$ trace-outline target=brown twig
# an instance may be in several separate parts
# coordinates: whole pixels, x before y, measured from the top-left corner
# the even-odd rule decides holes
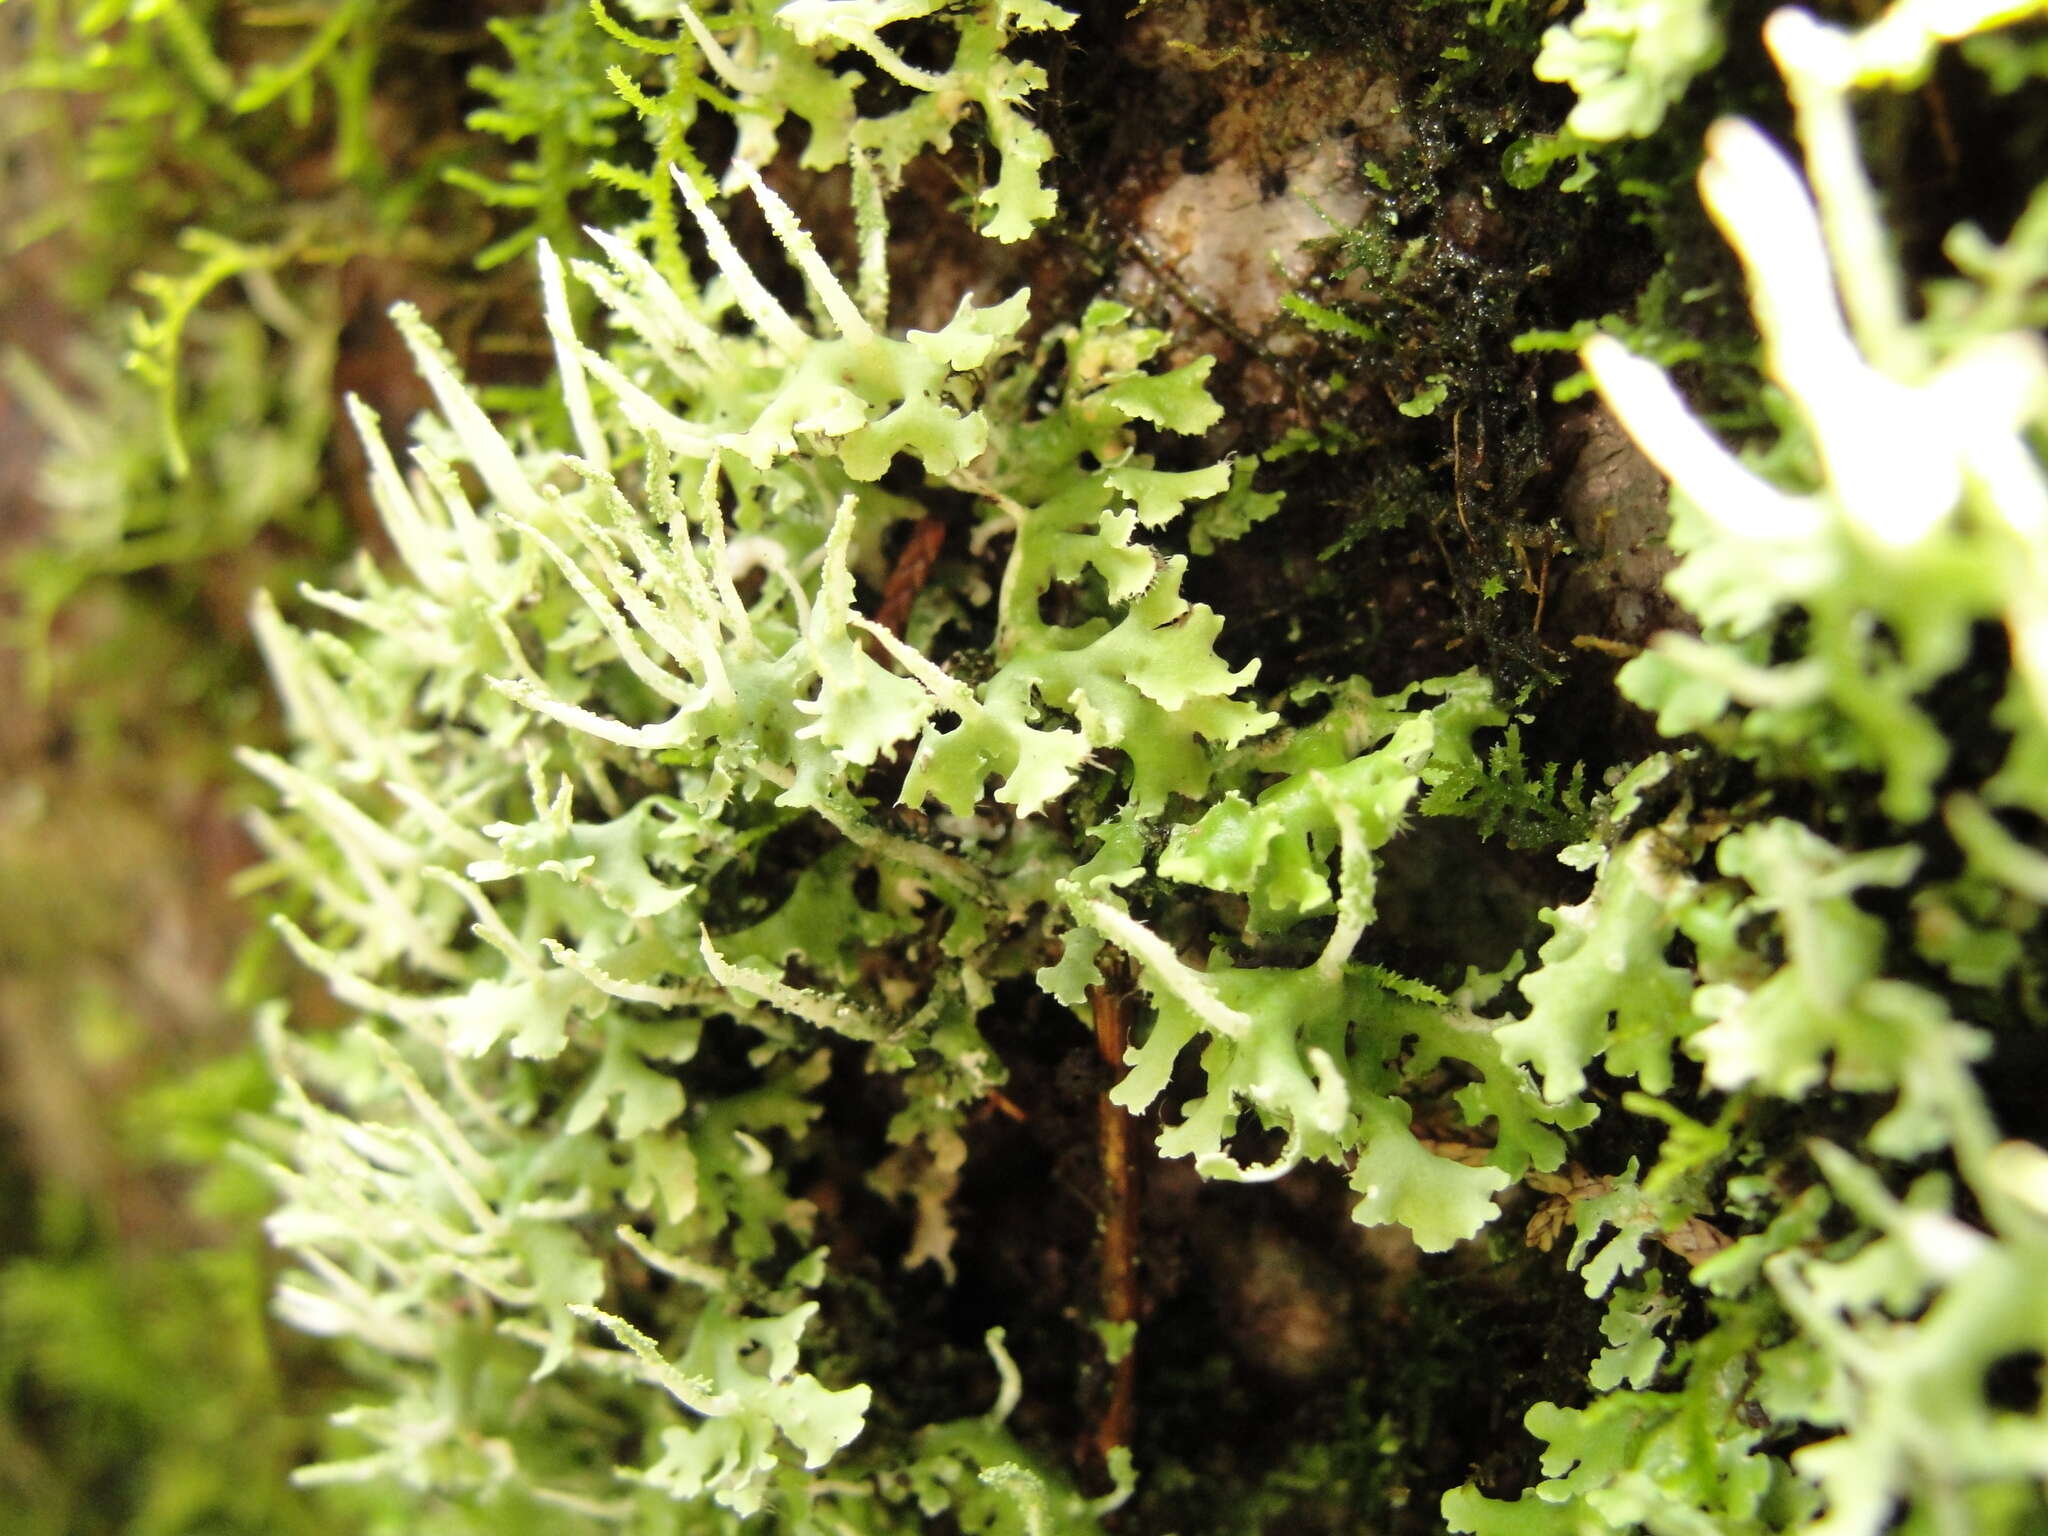
[[[1962,154],[1958,138],[1945,96],[1938,82],[1930,79],[1921,91],[1921,98],[1927,108],[1934,138],[1942,158],[1946,178],[1952,183],[1960,173]]]
[[[1453,474],[1454,508],[1461,526],[1475,554],[1480,552],[1465,510],[1463,491],[1463,463],[1461,433],[1461,426],[1464,407],[1460,406],[1453,414]]]
[[[1027,1112],[999,1090],[991,1087],[986,1093],[984,1103],[991,1109],[1018,1123],[1027,1123],[1030,1118]]]
[[[1132,1117],[1105,1094],[1098,1100],[1098,1126],[1105,1204],[1101,1253],[1101,1301],[1105,1321],[1115,1326],[1135,1323],[1138,1313],[1138,1237],[1139,1197]],[[1106,1464],[1112,1449],[1130,1444],[1135,1410],[1135,1346],[1128,1346],[1113,1366],[1109,1397],[1090,1441],[1097,1461]],[[1107,985],[1088,988],[1098,1048],[1101,1059],[1115,1071],[1122,1071],[1129,1033],[1126,996]]]
[[[915,599],[928,580],[946,540],[946,524],[938,518],[927,515],[914,526],[889,575],[874,623],[901,639]]]

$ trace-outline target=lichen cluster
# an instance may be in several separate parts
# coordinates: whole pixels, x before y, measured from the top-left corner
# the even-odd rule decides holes
[[[917,165],[968,136],[994,157],[962,203],[980,234],[1016,244],[1059,214],[1042,60],[1079,19],[1047,4],[801,0],[784,8],[559,10],[516,28],[470,127],[540,148],[501,175],[450,178],[514,219],[480,261],[535,255],[547,383],[487,399],[415,309],[394,316],[431,401],[398,448],[373,409],[350,405],[388,550],[255,609],[288,740],[244,750],[275,930],[340,1009],[265,1003],[257,1027],[280,1094],[241,1149],[275,1186],[282,1318],[333,1342],[363,1387],[301,1484],[349,1491],[377,1530],[1162,1530],[1151,1487],[1204,1487],[1198,1450],[1162,1466],[1115,1408],[1077,1459],[1043,1433],[1036,1361],[1000,1326],[947,1341],[978,1358],[902,1364],[888,1345],[910,1303],[845,1256],[851,1200],[901,1223],[892,1265],[953,1282],[975,1123],[1019,1111],[1001,1041],[1055,1032],[1112,1057],[1099,1114],[1207,1183],[1341,1190],[1349,1221],[1474,1294],[1565,1272],[1584,1350],[1546,1363],[1549,1400],[1509,1405],[1530,1433],[1416,1500],[1389,1475],[1350,1516],[1475,1533],[2020,1532],[2047,1504],[2048,1159],[2037,1106],[2006,1082],[2041,1027],[2048,793],[2047,191],[1996,241],[1966,225],[1945,242],[1953,273],[1916,290],[1882,216],[1853,115],[1965,43],[2023,84],[2005,27],[2029,7],[1902,0],[1859,29],[1781,11],[1766,29],[1803,162],[1741,119],[1712,129],[1699,192],[1741,262],[1762,363],[1737,439],[1702,418],[1671,373],[1707,352],[1640,322],[1530,334],[1530,351],[1580,341],[1590,386],[1672,485],[1670,598],[1687,619],[1624,665],[1617,686],[1672,742],[1605,774],[1527,757],[1524,729],[1558,740],[1555,698],[1472,670],[1403,682],[1301,673],[1276,687],[1193,584],[1289,517],[1255,468],[1202,447],[1221,418],[1211,364],[1100,290],[1066,314],[1024,290],[971,295],[934,329],[891,329],[888,206]],[[1558,136],[1509,147],[1502,178],[1531,197],[1589,196],[1610,143],[1650,137],[1719,64],[1738,19],[1711,5],[1598,0],[1554,27],[1531,66],[1579,99]],[[1561,856],[1534,954],[1475,953],[1428,975],[1396,963],[1389,925],[1466,930],[1399,861],[1426,819],[1463,824],[1472,846]],[[1204,1381],[1190,1362],[1153,1357],[1115,1182],[1103,1188],[1101,1289],[1028,1346],[1088,1360],[1092,1413],[1130,1381]],[[1391,1468],[1432,1418],[1382,1407],[1211,1504],[1216,1530],[1237,1529],[1363,1433]],[[838,273],[783,196],[804,174],[842,177],[851,272]],[[1355,1369],[1427,1383],[1390,1308]],[[1329,343],[1390,343],[1328,295],[1288,309]],[[620,216],[580,233],[569,213],[586,174]],[[1392,406],[1413,422],[1445,405],[1447,382]],[[549,113],[539,81],[582,92],[579,113]],[[1129,1155],[1105,1129],[1099,1174]]]
[[[1627,1101],[1671,1128],[1640,1184],[1576,1206],[1581,1251],[1615,1227],[1586,1268],[1591,1293],[1641,1265],[1641,1242],[1702,1218],[1738,1221],[1743,1233],[1691,1268],[1711,1326],[1673,1330],[1685,1292],[1657,1277],[1614,1291],[1588,1405],[1531,1409],[1546,1477],[1511,1506],[1461,1490],[1444,1503],[1454,1530],[2023,1530],[2040,1517],[2040,1364],[2048,1313],[2033,1282],[2048,1235],[2041,1146],[2003,1131],[1979,1063],[2009,1049],[2012,999],[2033,989],[2038,856],[2013,828],[2041,810],[2041,699],[2033,637],[2048,489],[2038,458],[2048,371],[2039,335],[2039,194],[2003,249],[1966,226],[1948,241],[1959,272],[1910,304],[1850,128],[1855,93],[1918,84],[1941,43],[1995,21],[1995,10],[1904,5],[1853,33],[1784,11],[1765,32],[1792,95],[1806,174],[1747,122],[1715,127],[1700,192],[1745,265],[1782,432],[1745,459],[1688,412],[1665,375],[1605,337],[1587,346],[1587,366],[1619,416],[1674,483],[1674,594],[1700,623],[1698,635],[1668,635],[1622,671],[1620,686],[1672,736],[1696,736],[1755,770],[1760,793],[1734,817],[1680,803],[1600,856],[1591,898],[1550,918],[1557,930],[1522,989],[1531,1011],[1497,1033],[1555,1097],[1578,1092],[1596,1058],[1658,1097]],[[1711,1124],[1675,1107],[1672,1047],[1699,1064]],[[1805,1107],[1810,1140],[1772,1155],[1766,1125],[1780,1103]],[[1639,782],[1677,771],[1676,760],[1651,761]],[[1820,816],[1782,813],[1817,791]],[[1962,762],[1961,742],[2001,741]]]

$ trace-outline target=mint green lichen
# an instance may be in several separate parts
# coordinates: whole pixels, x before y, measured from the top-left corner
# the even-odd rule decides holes
[[[1369,1524],[1476,1471],[1441,1504],[1453,1529],[1502,1532],[2019,1530],[2038,1518],[2041,1408],[2008,1382],[2045,1348],[2032,1291],[2048,1216],[2040,1149],[1996,1124],[1985,1083],[2037,1002],[2043,787],[2041,198],[2002,243],[1969,229],[1949,241],[1957,273],[1908,303],[1849,135],[1848,90],[1916,85],[1934,51],[2009,9],[1901,3],[1858,32],[1773,21],[1808,151],[1804,173],[1740,124],[1715,130],[1704,191],[1749,269],[1774,417],[1732,451],[1677,394],[1666,369],[1743,366],[1742,338],[1697,339],[1654,292],[1633,321],[1529,332],[1531,350],[1587,344],[1588,380],[1676,483],[1674,595],[1699,622],[1628,664],[1621,686],[1693,746],[1597,777],[1603,740],[1473,673],[1379,686],[1233,639],[1200,561],[1288,508],[1196,439],[1222,423],[1210,362],[1099,295],[1074,319],[983,289],[929,331],[891,329],[885,204],[920,155],[987,147],[962,196],[984,234],[1015,243],[1056,211],[1038,48],[1077,20],[1052,6],[824,3],[682,11],[634,1],[504,22],[472,127],[514,147],[458,183],[500,211],[481,262],[534,253],[549,379],[523,392],[480,390],[416,311],[396,323],[435,401],[398,452],[372,410],[350,404],[391,553],[255,609],[290,743],[246,753],[279,936],[335,1000],[263,1014],[281,1099],[245,1149],[279,1189],[280,1315],[334,1345],[360,1387],[305,1484],[352,1490],[376,1530],[1094,1531],[1148,1478],[1209,1486],[1143,1445],[1108,1448],[1104,1497],[1072,1487],[1040,1393],[1048,1355],[1169,1370],[1184,1423],[1235,1412],[1228,1358],[1159,1367],[1153,1325],[1069,1313],[1012,1357],[991,1331],[992,1399],[962,1396],[955,1361],[896,1362],[875,1265],[899,1259],[950,1285],[978,1123],[1023,1112],[1000,1095],[1014,1042],[1087,1056],[1093,1002],[1114,996],[1131,1034],[1104,1087],[1164,1158],[1414,1239],[1333,1255],[1349,1338],[1288,1356],[1351,1379],[1309,1388],[1278,1470],[1216,1474],[1218,1522],[1370,1487]],[[324,418],[320,380],[267,394],[254,322],[176,380],[179,332],[214,343],[213,295],[241,282],[268,308],[286,246],[213,244],[141,339],[196,431],[181,521],[218,489],[224,545],[286,506]],[[1698,6],[1595,5],[1551,32],[1536,70],[1580,94],[1556,155],[1652,131],[1719,52],[1719,20]],[[1430,816],[1518,852],[1570,844],[1521,957],[1404,975],[1414,848],[1465,850]],[[1470,1302],[1557,1312],[1525,1423],[1536,1437],[1404,1487],[1460,1382],[1379,1342],[1446,1339]],[[179,55],[215,103],[319,100],[372,8],[344,5],[242,84],[205,51]],[[1432,365],[1369,375],[1405,432],[1449,429],[1455,499],[1485,392]],[[855,228],[843,278],[774,191],[789,169],[844,175]],[[874,617],[902,524],[944,524],[943,551],[899,631]],[[71,492],[89,540],[157,559],[135,490],[85,478]],[[853,1254],[837,1203],[855,1189],[905,1217],[903,1252]],[[1303,299],[1287,307],[1320,337],[1395,348],[1392,332]],[[87,471],[105,431],[34,382]],[[1260,1371],[1261,1318],[1226,1317],[1229,1347]],[[1531,1199],[1544,1252],[1487,1227]],[[197,8],[134,15],[174,42]]]
[[[1767,454],[1738,457],[1686,410],[1664,374],[1607,337],[1586,344],[1587,366],[1612,407],[1673,481],[1679,567],[1668,586],[1703,622],[1700,636],[1666,636],[1622,672],[1621,686],[1673,733],[1693,731],[1755,765],[1775,793],[1869,783],[1880,816],[1848,845],[1788,816],[1703,820],[1692,806],[1602,852],[1592,899],[1549,918],[1558,932],[1521,988],[1532,1010],[1496,1032],[1509,1056],[1538,1064],[1549,1097],[1576,1093],[1593,1061],[1664,1093],[1674,1046],[1697,1060],[1728,1108],[1711,1128],[1649,1098],[1630,1102],[1673,1128],[1638,1197],[1623,1179],[1573,1209],[1590,1288],[1622,1235],[1645,1239],[1696,1241],[1714,1178],[1753,1231],[1697,1262],[1691,1279],[1715,1298],[1707,1330],[1680,1344],[1642,1290],[1617,1293],[1587,1407],[1532,1407],[1546,1478],[1509,1502],[1454,1489],[1442,1509],[1456,1531],[2020,1531],[2038,1519],[2042,1404],[1993,1400],[1994,1369],[2040,1357],[2044,1309],[2020,1283],[2043,1239],[2038,1145],[2001,1136],[1973,1065],[1997,1043],[1913,973],[1908,943],[1877,911],[1923,867],[1918,831],[1938,809],[1966,863],[1975,911],[1999,910],[1990,887],[2030,904],[2015,920],[2032,930],[2031,861],[1987,806],[2035,804],[2040,710],[2035,630],[2048,490],[2037,456],[2048,374],[2039,339],[1984,287],[1947,279],[1922,318],[1912,319],[1850,130],[1851,92],[1916,82],[1940,43],[1999,22],[2001,9],[1897,6],[1854,33],[1781,11],[1765,31],[1797,108],[1805,176],[1747,123],[1715,128],[1701,191],[1746,264],[1767,367],[1790,405],[1783,443]],[[1953,734],[1926,702],[1962,677],[1973,631],[2002,627],[2010,672],[1996,715],[2011,744],[1979,783],[1955,775]],[[1823,1090],[1860,1098],[1853,1149],[1825,1139],[1775,1154],[1735,1131],[1768,1100],[1813,1103]],[[1922,953],[1994,985],[2003,961],[1974,972],[1966,922],[1927,887]],[[1962,233],[1951,245],[1985,275],[2019,258]],[[1786,1432],[1810,1438],[1784,1462],[1765,1443]],[[1605,1223],[1621,1232],[1592,1256],[1587,1237]],[[1711,841],[1719,881],[1694,874]]]
[[[1569,84],[1580,99],[1566,120],[1567,130],[1585,140],[1600,142],[1652,134],[1695,76],[1712,66],[1722,51],[1721,25],[1707,0],[1590,0],[1569,22],[1548,29],[1533,71],[1539,79]]]
[[[393,1381],[389,1401],[345,1420],[371,1448],[306,1476],[429,1490],[477,1509],[539,1506],[636,1521],[666,1507],[897,1528],[909,1466],[919,1512],[1033,1530],[1085,1530],[1090,1512],[1013,1450],[982,1452],[971,1483],[940,1469],[951,1428],[874,1430],[870,1384],[806,1370],[804,1352],[828,1262],[786,1171],[818,1120],[829,1053],[851,1047],[871,1072],[907,1074],[925,1106],[891,1133],[938,1158],[1003,1069],[978,1030],[998,983],[1028,977],[1072,1009],[1115,950],[1156,1005],[1113,1101],[1142,1111],[1198,1039],[1203,1089],[1159,1131],[1159,1151],[1221,1178],[1268,1179],[1305,1160],[1345,1170],[1364,1224],[1404,1223],[1429,1250],[1472,1236],[1521,1172],[1558,1165],[1579,1106],[1547,1107],[1464,1004],[1357,957],[1374,916],[1374,860],[1431,788],[1465,796],[1483,773],[1475,732],[1505,723],[1483,681],[1449,677],[1384,698],[1346,681],[1290,733],[1215,649],[1221,618],[1181,595],[1188,561],[1145,540],[1206,503],[1271,515],[1229,465],[1161,469],[1148,444],[1216,425],[1206,360],[1160,368],[1167,337],[1105,301],[1022,357],[1027,295],[962,307],[938,331],[888,334],[742,156],[725,182],[751,198],[805,283],[814,320],[795,315],[755,276],[695,176],[679,167],[673,189],[709,251],[715,282],[674,281],[659,238],[595,234],[604,263],[537,250],[567,438],[556,444],[494,424],[416,315],[396,317],[439,410],[419,423],[408,475],[367,410],[355,411],[398,567],[357,566],[342,590],[306,592],[339,627],[300,631],[265,606],[256,620],[296,737],[291,757],[247,755],[282,803],[254,825],[277,869],[312,900],[279,931],[359,1021],[331,1043],[277,1032],[271,1049],[286,1085],[272,1168],[285,1200],[271,1230],[301,1261],[281,1305],[300,1326],[354,1340]],[[889,523],[918,514],[914,486],[973,506],[977,548],[1004,541],[997,579],[936,594],[989,627],[982,665],[959,670],[867,619],[857,596]],[[1472,1078],[1455,1100],[1499,1139],[1483,1167],[1441,1156],[1415,1137],[1405,1085],[1449,1062]],[[906,77],[918,72],[852,12],[779,17]],[[828,850],[776,900],[734,893],[781,878],[769,849],[799,831]],[[1255,962],[1256,945],[1309,924],[1321,957],[1302,969]],[[596,1410],[637,1459],[617,1473],[572,1426]],[[1285,1136],[1277,1161],[1254,1166],[1229,1145],[1248,1122]],[[709,1052],[743,1060],[753,1087],[701,1086],[694,1065]],[[919,1198],[922,1253],[945,1263],[943,1192]],[[459,1382],[529,1376],[517,1416]],[[1204,891],[1251,896],[1250,925],[1204,917]],[[870,777],[893,758],[905,769],[893,799],[931,824],[892,814]],[[608,331],[577,323],[571,279],[595,299]],[[998,185],[996,227],[1039,206]],[[1190,916],[1209,930],[1206,965],[1181,933]],[[1185,914],[1160,902],[1161,881],[1186,885]]]

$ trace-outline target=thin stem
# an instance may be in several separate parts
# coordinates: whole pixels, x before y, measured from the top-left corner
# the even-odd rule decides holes
[[[1098,1101],[1098,1128],[1105,1201],[1100,1268],[1103,1319],[1120,1329],[1135,1323],[1138,1315],[1139,1174],[1134,1145],[1133,1117],[1103,1094]],[[1119,1340],[1122,1352],[1114,1361],[1108,1400],[1090,1440],[1096,1460],[1107,1465],[1111,1450],[1130,1445],[1135,1411],[1135,1344],[1129,1340]],[[1099,1055],[1114,1073],[1123,1069],[1129,1034],[1127,994],[1103,984],[1088,988]]]

